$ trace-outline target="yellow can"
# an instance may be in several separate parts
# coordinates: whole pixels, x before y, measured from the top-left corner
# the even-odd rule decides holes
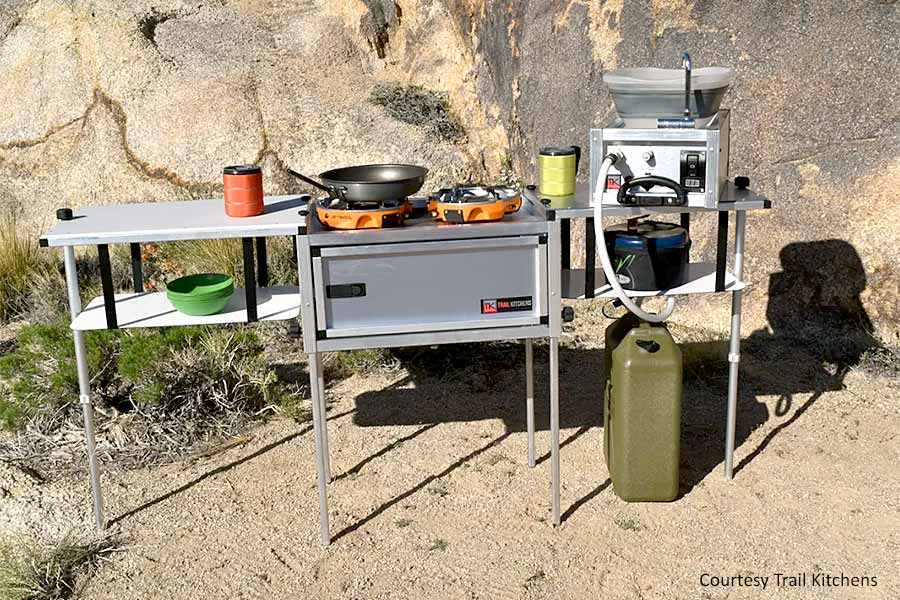
[[[538,159],[539,190],[542,195],[553,196],[564,196],[574,194],[575,190],[576,176],[580,159],[580,148],[576,146],[568,146],[564,147],[545,147],[540,149]]]

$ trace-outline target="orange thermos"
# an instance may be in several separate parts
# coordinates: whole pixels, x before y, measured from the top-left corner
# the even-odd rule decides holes
[[[225,167],[223,172],[225,211],[228,216],[235,217],[248,217],[264,213],[262,178],[261,169],[256,165],[237,165]]]

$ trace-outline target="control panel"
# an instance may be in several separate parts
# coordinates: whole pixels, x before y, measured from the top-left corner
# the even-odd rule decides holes
[[[706,151],[690,149],[688,150],[681,150],[680,157],[680,185],[688,192],[704,193],[706,189]]]
[[[633,180],[644,179],[646,183],[635,183],[626,193],[632,196],[641,195],[640,202],[667,206],[665,198],[672,198],[673,191],[658,183],[648,186],[648,177],[664,178],[682,190],[687,199],[685,206],[712,209],[717,207],[720,195],[727,184],[729,155],[730,114],[727,109],[721,109],[714,118],[704,123],[697,123],[694,128],[668,129],[653,126],[629,125],[615,116],[605,128],[591,130],[590,138],[591,184],[591,202],[596,201],[597,180],[605,156],[614,152],[622,157],[609,170],[603,193],[599,200],[608,205],[620,205],[619,190]],[[632,198],[622,198],[631,203]]]

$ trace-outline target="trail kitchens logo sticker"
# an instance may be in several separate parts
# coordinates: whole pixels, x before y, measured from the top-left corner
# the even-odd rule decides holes
[[[490,299],[482,299],[481,304],[481,314],[488,314],[510,312],[524,312],[533,310],[533,299],[530,295],[529,296],[513,297]]]

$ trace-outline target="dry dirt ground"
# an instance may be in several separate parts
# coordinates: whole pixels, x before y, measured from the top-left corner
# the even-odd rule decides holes
[[[568,333],[562,353],[562,525],[555,530],[549,523],[550,497],[546,401],[540,401],[537,468],[527,468],[523,376],[521,345],[490,346],[473,356],[424,353],[418,368],[334,381],[327,391],[334,481],[329,488],[333,543],[324,548],[319,541],[312,432],[308,425],[280,419],[254,429],[252,442],[206,459],[182,462],[150,471],[104,471],[103,480],[111,529],[126,540],[129,549],[104,566],[82,591],[88,599],[299,598],[812,598],[900,598],[900,480],[895,476],[900,452],[900,381],[859,371],[836,375],[800,346],[746,343],[738,425],[737,476],[730,483],[722,477],[725,369],[716,344],[693,344],[685,382],[681,499],[667,504],[627,504],[614,496],[603,460],[601,416],[592,385],[602,361],[599,350],[576,333]],[[69,529],[90,531],[90,500],[84,476],[41,484],[8,469],[1,475],[8,496],[0,500],[0,528],[51,536]],[[877,588],[774,588],[775,572],[876,577]],[[767,588],[702,587],[703,573],[724,576],[756,574],[771,577]],[[537,381],[546,382],[546,348],[536,349]],[[421,369],[422,359],[442,359],[434,370]],[[446,365],[469,364],[439,375]]]

